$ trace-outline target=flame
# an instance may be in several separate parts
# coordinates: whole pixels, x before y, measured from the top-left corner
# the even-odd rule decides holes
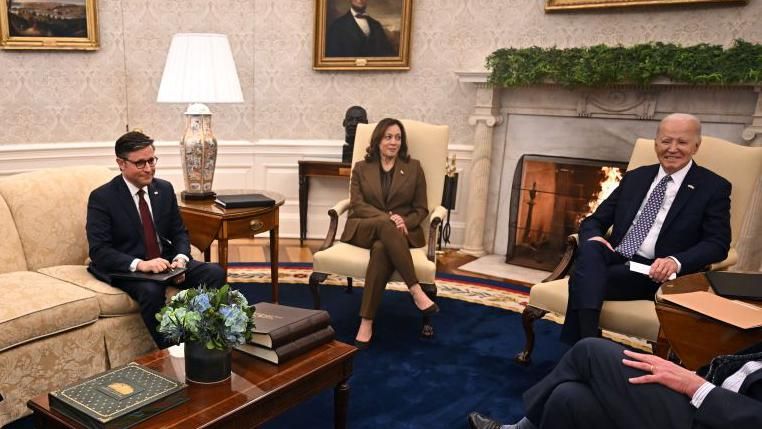
[[[599,184],[599,190],[593,194],[592,198],[588,203],[588,212],[579,216],[578,222],[592,214],[603,201],[610,196],[610,195],[618,185],[622,178],[622,172],[620,168],[616,167],[605,167],[601,167],[601,171],[604,177]]]

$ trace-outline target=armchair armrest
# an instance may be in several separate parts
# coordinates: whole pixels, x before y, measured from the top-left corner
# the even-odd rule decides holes
[[[438,206],[431,212],[428,240],[427,258],[434,263],[435,257],[437,237],[437,232],[438,228],[442,221],[446,213],[446,209],[442,206]]]
[[[562,258],[549,276],[545,278],[542,282],[548,282],[562,278],[566,276],[570,270],[579,244],[579,234],[572,234],[567,237],[566,247]]]
[[[350,199],[345,199],[340,201],[330,209],[328,210],[328,214],[330,217],[330,222],[328,231],[325,239],[319,250],[320,251],[324,250],[332,246],[335,240],[338,224],[339,217],[349,209]]]
[[[738,260],[738,256],[737,252],[735,248],[731,247],[729,250],[727,258],[725,260],[709,265],[708,268],[709,271],[722,271],[726,270],[736,264]]]

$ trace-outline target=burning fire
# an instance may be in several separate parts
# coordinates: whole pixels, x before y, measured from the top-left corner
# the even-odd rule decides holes
[[[593,194],[592,198],[588,203],[588,212],[579,217],[578,222],[581,222],[585,218],[593,213],[597,208],[617,187],[622,178],[622,172],[620,168],[616,167],[607,167],[605,166],[600,168],[604,178],[599,182],[599,190]]]

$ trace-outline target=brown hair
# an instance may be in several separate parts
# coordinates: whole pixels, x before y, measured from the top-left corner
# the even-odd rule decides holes
[[[399,120],[392,118],[385,118],[379,121],[372,134],[370,144],[366,149],[365,161],[374,161],[380,159],[380,143],[387,129],[391,126],[396,125],[400,128],[401,134],[401,145],[397,156],[404,161],[408,161],[410,157],[408,153],[408,148],[405,128]]]

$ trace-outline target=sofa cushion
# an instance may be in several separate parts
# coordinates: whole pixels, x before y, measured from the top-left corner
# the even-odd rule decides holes
[[[87,290],[39,273],[23,271],[0,274],[0,291],[5,305],[0,306],[0,351],[31,341],[88,324],[97,321],[99,314],[99,307],[95,294]]]
[[[5,200],[10,210],[23,246],[24,255],[28,269],[34,271],[43,267],[70,264],[81,264],[88,255],[88,245],[85,230],[87,202],[91,191],[111,179],[116,174],[105,167],[80,166],[76,167],[54,168],[7,176],[0,179],[0,194]]]
[[[313,271],[323,273],[336,274],[360,279],[364,278],[370,258],[370,250],[351,245],[343,242],[337,242],[332,247],[315,253],[313,259]],[[410,248],[416,275],[420,283],[435,283],[435,263],[429,260],[426,255],[426,248]],[[402,281],[401,275],[395,271],[390,281]]]
[[[50,267],[42,268],[37,271],[46,275],[78,286],[88,290],[95,294],[100,310],[101,317],[106,317],[123,315],[140,312],[138,304],[123,291],[99,280],[89,273],[85,265],[61,265]]]
[[[627,335],[645,339],[649,341],[656,341],[658,336],[659,324],[654,301],[646,300],[639,300],[635,301],[605,301],[601,312],[600,325],[602,329],[609,330]],[[530,291],[529,305],[565,316],[568,298],[568,278],[533,285]]]
[[[27,267],[23,249],[21,243],[20,238],[10,211],[4,199],[0,195],[0,238],[2,241],[2,246],[0,246],[0,273],[18,271],[26,271]]]

